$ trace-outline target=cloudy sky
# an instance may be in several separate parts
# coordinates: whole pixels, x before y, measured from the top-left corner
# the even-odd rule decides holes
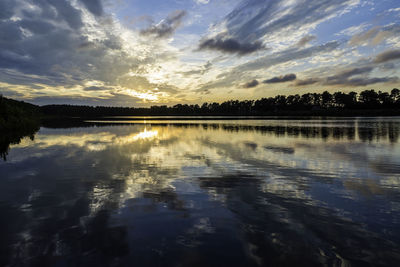
[[[0,93],[5,96],[40,104],[56,103],[125,106],[146,106],[163,104],[217,102],[232,99],[254,99],[282,94],[301,94],[309,92],[336,91],[356,91],[371,89],[386,91],[400,86],[400,2],[396,0],[229,0],[0,0]]]

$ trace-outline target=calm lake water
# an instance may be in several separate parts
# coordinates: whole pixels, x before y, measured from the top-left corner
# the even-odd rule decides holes
[[[289,266],[400,266],[400,118],[387,118],[358,118],[294,120],[286,119],[244,120],[144,120],[136,118],[115,123],[91,123],[89,127],[65,128],[41,128],[32,139],[27,137],[18,144],[11,145],[6,161],[0,161],[0,266]]]

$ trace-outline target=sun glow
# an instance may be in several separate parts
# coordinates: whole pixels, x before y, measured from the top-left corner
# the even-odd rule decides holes
[[[132,96],[137,97],[143,100],[148,101],[157,101],[158,99],[158,95],[155,94],[150,92],[137,92],[133,90],[127,90],[127,93]]]

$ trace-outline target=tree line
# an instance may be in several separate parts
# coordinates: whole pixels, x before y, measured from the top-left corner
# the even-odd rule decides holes
[[[29,129],[33,127],[38,127],[41,110],[40,112],[40,107],[32,104],[21,101],[6,98],[0,95],[0,130],[19,130],[25,128]]]
[[[18,144],[24,136],[28,136],[32,139],[34,138],[34,134],[39,130],[40,124],[40,109],[38,106],[27,103],[6,98],[0,95],[0,157],[5,161],[9,150],[10,144]]]
[[[231,100],[220,103],[216,102],[190,105],[186,104],[177,104],[173,106],[162,105],[145,108],[143,107],[136,108],[132,107],[118,107],[66,105],[48,105],[40,107],[41,112],[46,115],[57,116],[80,117],[117,116],[173,115],[272,115],[350,115],[354,114],[359,115],[400,115],[400,89],[394,88],[390,92],[386,92],[371,90],[365,90],[359,93],[353,92],[346,93],[342,92],[329,93],[328,91],[321,93],[308,93],[301,95],[297,94],[287,96],[283,95],[255,100]]]

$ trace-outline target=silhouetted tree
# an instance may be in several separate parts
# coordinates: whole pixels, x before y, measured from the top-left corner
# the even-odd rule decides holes
[[[360,93],[360,95],[359,99],[364,106],[369,109],[376,109],[379,105],[379,97],[378,93],[373,90],[365,90]]]

